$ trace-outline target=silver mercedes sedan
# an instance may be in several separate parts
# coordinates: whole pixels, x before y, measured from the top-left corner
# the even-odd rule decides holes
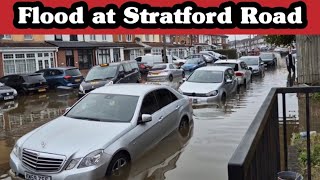
[[[179,90],[180,93],[188,97],[192,100],[193,104],[211,103],[220,102],[225,102],[227,97],[231,94],[236,91],[237,87],[237,80],[234,74],[234,70],[232,68],[223,66],[206,66],[208,67],[203,67],[195,70],[185,81],[180,87]]]
[[[92,91],[78,101],[61,116],[21,137],[16,143],[13,150],[10,155],[11,176],[25,179],[40,180],[58,180],[62,179],[83,180],[99,179],[103,177],[119,173],[132,161],[138,158],[157,144],[163,139],[176,129],[181,130],[188,128],[192,125],[192,107],[189,99],[183,96],[176,91],[166,86],[133,84],[119,84],[99,88]]]

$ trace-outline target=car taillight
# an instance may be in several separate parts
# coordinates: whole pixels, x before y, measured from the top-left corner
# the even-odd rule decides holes
[[[243,76],[243,73],[239,72],[236,72],[235,75],[238,76]]]
[[[141,64],[140,67],[141,68],[143,69],[146,68],[145,65]]]
[[[64,76],[65,81],[66,80],[69,80],[73,77],[71,76]]]

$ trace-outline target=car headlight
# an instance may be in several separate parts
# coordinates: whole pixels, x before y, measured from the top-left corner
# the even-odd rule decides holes
[[[106,86],[114,84],[113,83],[113,81],[109,81],[106,85]]]
[[[218,91],[217,90],[213,90],[215,91],[212,91],[206,94],[206,96],[214,96],[218,95]]]
[[[84,89],[82,85],[80,83],[79,90],[79,91],[84,92]]]
[[[81,159],[82,158],[76,158],[78,159],[74,159],[71,161],[70,162],[66,168],[66,170],[69,170],[74,168],[78,163]]]
[[[100,161],[102,156],[103,150],[96,150],[89,154],[85,157],[83,158],[78,167],[78,168],[82,168],[91,166],[96,165]]]
[[[12,151],[18,158],[20,158],[21,148],[17,145],[19,144],[15,144],[15,145]]]
[[[13,93],[15,96],[18,94],[16,90],[14,88]]]

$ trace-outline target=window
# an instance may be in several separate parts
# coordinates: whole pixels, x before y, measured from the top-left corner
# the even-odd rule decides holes
[[[62,35],[55,35],[55,41],[62,41]]]
[[[120,65],[119,68],[119,72],[124,72],[124,69],[122,65]]]
[[[70,35],[70,41],[78,41],[78,36],[76,35]]]
[[[128,63],[124,63],[123,66],[126,73],[131,73],[132,72],[132,68],[130,64]]]
[[[31,35],[24,35],[24,40],[33,40],[33,36]]]
[[[175,69],[173,65],[171,64],[169,64],[169,68],[171,69]]]
[[[150,41],[150,39],[149,35],[145,35],[145,41],[148,42]]]
[[[121,42],[122,40],[122,35],[118,35],[118,41]]]
[[[144,98],[141,108],[140,112],[141,116],[143,114],[152,114],[159,110],[159,109],[155,96],[153,92],[152,92],[148,94],[144,97]]]
[[[156,91],[155,90],[155,94],[159,104],[160,109],[168,105],[174,101],[172,100],[177,98],[175,97],[176,98],[172,98],[171,92],[169,90],[165,89],[161,89]]]
[[[242,69],[247,69],[247,67],[246,63],[242,62],[241,61],[240,66]]]
[[[107,35],[102,35],[102,39],[103,41],[107,41]]]
[[[5,35],[7,34],[3,35],[3,38],[1,39],[7,40],[11,40],[12,38],[12,36],[10,35]]]
[[[99,50],[98,51],[98,62],[99,64],[110,63],[110,50],[108,49],[101,49]]]
[[[90,41],[95,41],[96,39],[96,35],[90,35]]]
[[[132,40],[132,35],[126,35],[126,40],[127,42],[131,42]]]

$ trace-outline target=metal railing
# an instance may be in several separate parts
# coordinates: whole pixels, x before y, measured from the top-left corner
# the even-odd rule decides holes
[[[320,92],[320,87],[290,87],[288,88],[273,88],[269,93],[251,125],[233,155],[228,164],[228,174],[229,180],[274,180],[278,179],[277,173],[283,170],[288,170],[288,156],[287,133],[286,102],[286,93],[297,93],[305,95],[306,107],[305,106],[306,116],[307,148],[307,178],[305,179],[311,180],[311,163],[310,132],[310,93]],[[282,111],[283,115],[282,119],[283,137],[283,161],[281,163],[279,126],[278,103],[278,94],[282,95]],[[283,168],[279,165],[283,162]]]

